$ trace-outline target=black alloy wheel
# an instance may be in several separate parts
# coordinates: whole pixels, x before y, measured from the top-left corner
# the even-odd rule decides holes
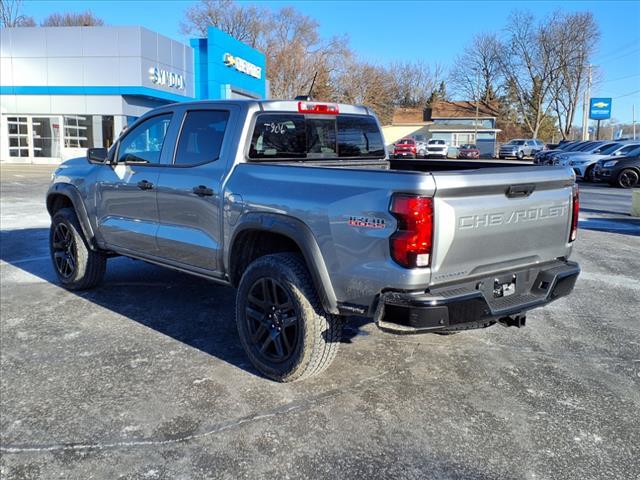
[[[634,187],[638,185],[639,177],[638,172],[632,169],[625,169],[619,174],[618,179],[618,185],[623,188],[630,188]]]
[[[61,277],[68,279],[72,277],[76,271],[77,265],[77,249],[74,236],[69,227],[64,223],[58,223],[55,227],[52,237],[52,243],[51,247],[53,255],[54,264]]]
[[[250,287],[245,309],[247,326],[249,338],[255,353],[263,361],[278,363],[287,362],[296,351],[299,341],[299,317],[288,291],[278,280],[268,277],[264,277],[259,279]]]

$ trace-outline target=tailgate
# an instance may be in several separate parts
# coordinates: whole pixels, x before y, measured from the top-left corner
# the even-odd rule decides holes
[[[572,211],[572,188],[575,180],[571,168],[505,167],[501,168],[458,172],[433,172],[436,188],[434,203],[435,219],[431,285],[435,285],[551,260],[568,255],[571,247],[568,241]]]

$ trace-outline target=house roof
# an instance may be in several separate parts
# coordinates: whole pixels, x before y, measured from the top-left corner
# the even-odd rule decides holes
[[[437,101],[432,103],[431,108],[431,118],[475,118],[476,112],[476,102],[462,101]],[[495,102],[487,103],[483,102],[479,102],[478,107],[478,113],[479,117],[485,118],[489,117],[493,118],[498,116],[498,111],[499,105]]]
[[[434,119],[461,118],[472,119],[476,117],[476,103],[467,101],[436,101],[431,104],[431,106],[425,109],[421,108],[399,108],[395,109],[393,117],[392,124],[396,125],[409,124],[426,124]],[[478,118],[496,118],[498,115],[498,105],[496,102],[488,103],[480,102],[478,106]]]

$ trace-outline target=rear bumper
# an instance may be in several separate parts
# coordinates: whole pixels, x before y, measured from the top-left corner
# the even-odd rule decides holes
[[[442,330],[451,330],[486,327],[507,317],[519,316],[530,310],[547,304],[568,294],[572,291],[580,271],[578,264],[573,262],[555,261],[549,263],[515,271],[506,272],[461,283],[453,284],[426,292],[386,292],[381,295],[374,317],[375,322],[381,329],[395,333],[419,333]],[[515,291],[512,295],[495,298],[494,293],[494,282],[506,283],[515,277]]]

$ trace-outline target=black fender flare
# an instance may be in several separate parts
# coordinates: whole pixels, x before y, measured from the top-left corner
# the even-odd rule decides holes
[[[237,223],[227,249],[225,264],[228,270],[231,264],[231,253],[238,235],[247,230],[256,230],[284,235],[294,241],[301,251],[312,278],[315,287],[324,308],[328,313],[339,314],[338,303],[328,270],[321,251],[315,237],[308,226],[301,220],[281,214],[256,212],[245,214]]]
[[[81,193],[74,185],[67,183],[54,183],[48,190],[46,198],[46,206],[50,216],[54,216],[53,207],[55,197],[61,195],[67,197],[71,202],[75,211],[84,235],[91,250],[97,250],[95,243],[95,235],[91,224],[88,215]]]

